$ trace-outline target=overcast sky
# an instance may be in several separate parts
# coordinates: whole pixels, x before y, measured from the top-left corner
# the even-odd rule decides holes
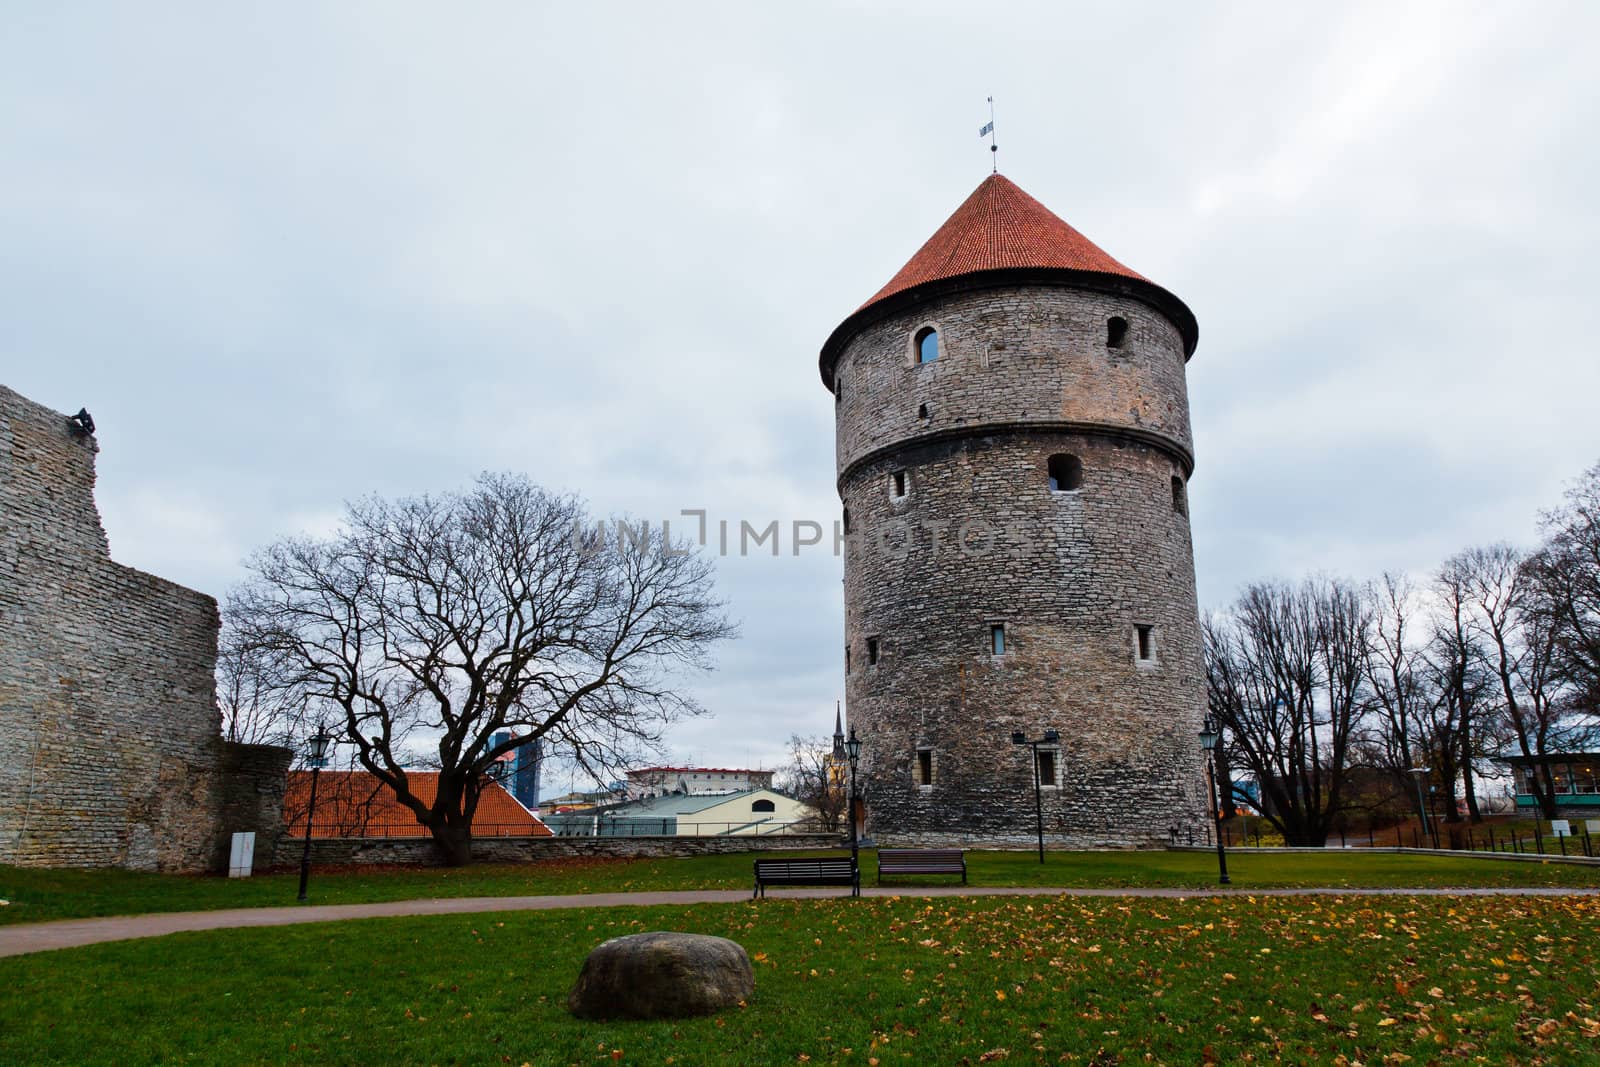
[[[706,5],[9,3],[0,27],[0,382],[66,413],[87,405],[99,424],[99,502],[116,559],[222,597],[251,549],[288,533],[330,530],[347,498],[461,488],[481,469],[521,470],[550,488],[580,491],[596,510],[660,519],[694,507],[734,522],[834,518],[833,403],[817,377],[816,354],[831,329],[896,271],[988,173],[985,96],[996,96],[1001,170],[1115,257],[1183,297],[1199,317],[1200,346],[1188,369],[1198,462],[1191,494],[1201,604],[1222,605],[1254,577],[1428,569],[1470,542],[1533,539],[1538,511],[1599,454],[1599,75],[1600,5],[941,4],[891,6]],[[673,733],[678,760],[776,766],[791,731],[827,733],[842,686],[840,562],[827,551],[793,556],[721,560],[720,587],[744,633],[695,689],[712,714]]]

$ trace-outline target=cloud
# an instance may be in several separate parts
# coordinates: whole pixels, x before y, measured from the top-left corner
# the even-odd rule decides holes
[[[1184,297],[1200,317],[1201,346],[1189,368],[1198,464],[1191,494],[1201,596],[1217,605],[1250,578],[1318,571],[1422,571],[1469,542],[1532,537],[1534,512],[1600,453],[1596,308],[1600,99],[1586,43],[1600,34],[1595,8],[1372,4],[1306,9],[1243,2],[1199,9],[938,3],[881,7],[562,8],[491,2],[444,14],[430,5],[390,3],[242,11],[201,4],[80,10],[39,4],[11,19],[0,49],[0,312],[7,326],[0,381],[60,410],[89,406],[101,425],[100,499],[118,559],[220,595],[251,548],[293,531],[326,529],[347,498],[460,487],[483,469],[516,469],[612,511],[659,518],[693,506],[736,519],[833,519],[832,401],[816,377],[816,352],[832,327],[892,274],[988,171],[985,95],[996,96],[1001,168],[1109,252]],[[746,632],[696,690],[716,717],[686,725],[671,743],[712,763],[778,762],[789,732],[827,732],[842,683],[839,567],[826,555],[721,560],[721,589]]]

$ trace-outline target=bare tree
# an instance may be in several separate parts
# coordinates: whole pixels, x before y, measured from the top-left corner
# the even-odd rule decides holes
[[[1425,747],[1419,743],[1429,711],[1436,705],[1437,691],[1419,639],[1427,634],[1417,626],[1422,607],[1420,594],[1405,576],[1386,571],[1367,593],[1374,605],[1374,624],[1364,670],[1377,712],[1368,758],[1392,776],[1395,796],[1402,797],[1410,807],[1414,802],[1420,819],[1426,816],[1420,799],[1410,787],[1410,775]]]
[[[1559,687],[1552,668],[1557,631],[1551,612],[1541,609],[1536,600],[1537,587],[1526,555],[1507,543],[1467,549],[1447,561],[1441,574],[1460,588],[1471,609],[1469,625],[1476,638],[1486,671],[1494,678],[1505,732],[1525,757],[1540,757],[1556,750],[1564,732]],[[1533,794],[1544,818],[1555,818],[1554,784],[1547,765],[1537,760],[1530,765]],[[1470,786],[1471,766],[1466,767]]]
[[[1473,755],[1483,722],[1492,714],[1492,681],[1485,669],[1486,655],[1473,624],[1470,585],[1462,569],[1447,562],[1434,578],[1434,616],[1425,655],[1434,697],[1424,708],[1418,740],[1420,751],[1427,757],[1434,786],[1443,786],[1449,796],[1444,821],[1457,824],[1462,820],[1455,802],[1457,787],[1472,788]],[[1469,803],[1476,819],[1475,795]]]
[[[451,865],[470,862],[472,818],[494,762],[505,753],[542,737],[546,749],[559,749],[600,780],[641,749],[658,748],[664,725],[701,709],[673,686],[677,670],[709,668],[708,648],[735,632],[712,595],[710,562],[665,541],[661,531],[615,523],[616,537],[593,531],[576,499],[548,494],[518,475],[484,475],[469,492],[386,501],[374,497],[349,506],[343,529],[326,539],[294,538],[271,545],[250,560],[251,578],[230,597],[229,615],[243,643],[270,661],[274,683],[338,714],[340,740],[354,744],[357,760],[427,827]],[[420,764],[439,771],[437,790],[431,804],[411,790],[407,770]],[[495,744],[501,730],[515,736]]]
[[[790,739],[791,761],[780,774],[780,786],[790,794],[815,810],[814,820],[821,831],[830,833],[843,831],[847,800],[842,761],[834,760],[831,742],[823,738],[792,735]]]
[[[272,658],[262,649],[252,646],[225,618],[225,626],[219,646],[216,670],[218,700],[221,712],[221,728],[225,740],[247,744],[269,744],[295,747],[304,733],[304,700],[292,690],[275,682]]]
[[[1536,609],[1544,615],[1550,630],[1553,672],[1572,690],[1570,708],[1581,725],[1592,729],[1600,712],[1600,463],[1588,469],[1566,493],[1564,504],[1540,516],[1545,543],[1529,565],[1530,578],[1536,588]]]
[[[1230,611],[1203,624],[1209,705],[1224,727],[1231,765],[1249,770],[1259,787],[1263,812],[1291,844],[1322,846],[1342,811],[1353,742],[1371,705],[1365,681],[1373,613],[1370,601],[1360,589],[1340,580],[1314,579],[1295,585],[1262,582],[1248,587]]]

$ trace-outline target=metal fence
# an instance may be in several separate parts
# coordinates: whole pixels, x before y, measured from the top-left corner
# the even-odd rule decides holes
[[[1568,820],[1569,833],[1548,832],[1542,822],[1479,825],[1431,822],[1425,831],[1415,823],[1380,829],[1370,827],[1357,831],[1345,829],[1335,830],[1339,848],[1400,848],[1530,855],[1600,857],[1600,837],[1591,832],[1588,820]],[[1278,847],[1282,842],[1275,834],[1263,845],[1262,819],[1253,819],[1238,828],[1224,825],[1220,831],[1226,847]],[[1202,833],[1186,832],[1181,841],[1179,831],[1170,830],[1170,844],[1212,847],[1216,842],[1208,825]],[[1331,834],[1326,844],[1333,848],[1335,835]]]
[[[755,820],[712,822],[691,821],[668,816],[652,818],[616,817],[593,813],[573,812],[544,817],[546,824],[556,836],[601,837],[685,836],[693,837],[746,836],[768,837],[818,833],[819,829],[813,822],[799,821]]]

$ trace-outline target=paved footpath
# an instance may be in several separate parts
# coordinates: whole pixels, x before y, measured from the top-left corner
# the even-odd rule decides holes
[[[435,898],[343,905],[314,905],[164,913],[0,926],[0,957],[183,932],[231,928],[277,926],[369,918],[597,907],[731,903],[751,900],[747,890],[690,890],[673,891],[532,896]],[[1153,898],[1329,896],[1600,896],[1600,889],[1551,887],[1511,888],[1294,888],[1238,889],[988,887],[951,886],[919,888],[863,887],[865,897],[1046,896]],[[791,889],[769,892],[770,899],[841,897],[837,889]]]

